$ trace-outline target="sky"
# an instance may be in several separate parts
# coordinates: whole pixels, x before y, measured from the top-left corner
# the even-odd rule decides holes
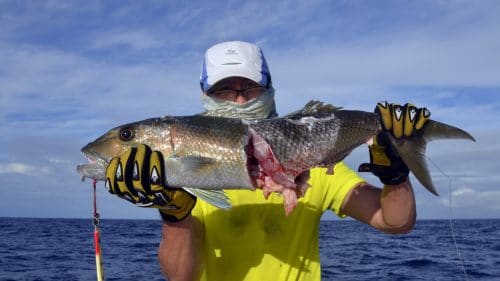
[[[124,123],[165,115],[190,115],[202,111],[198,79],[204,52],[210,45],[229,40],[241,40],[258,44],[265,53],[273,78],[278,112],[282,114],[296,110],[313,98],[349,109],[372,111],[377,102],[412,103],[429,108],[433,119],[460,127],[470,132],[478,141],[446,140],[429,144],[427,153],[430,170],[440,197],[431,195],[412,177],[419,219],[452,218],[500,218],[500,142],[500,16],[500,1],[146,1],[16,1],[0,0],[0,217],[33,217],[88,218],[92,216],[92,190],[90,181],[81,182],[75,166],[86,162],[79,149],[111,128]],[[141,209],[108,193],[101,182],[98,186],[98,205],[103,218],[155,219],[159,217],[152,209]],[[369,160],[367,146],[362,146],[344,160],[353,168]],[[370,183],[380,185],[376,177],[363,174]]]

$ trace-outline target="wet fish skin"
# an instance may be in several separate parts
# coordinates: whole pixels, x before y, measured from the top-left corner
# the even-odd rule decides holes
[[[248,125],[237,119],[215,117],[195,116],[167,117],[153,118],[116,127],[94,141],[83,147],[81,153],[91,161],[90,165],[79,165],[78,170],[82,176],[100,180],[105,180],[105,169],[99,172],[94,163],[108,163],[114,157],[122,155],[126,150],[139,144],[145,144],[162,153],[165,159],[166,175],[168,185],[176,187],[187,187],[210,189],[225,189],[229,188],[240,189],[253,189],[253,185],[248,175],[246,163],[247,159],[244,148],[248,141]],[[129,139],[124,139],[120,136],[126,132],[133,137]]]
[[[366,142],[382,130],[375,114],[363,111],[343,110],[337,109],[327,113],[310,113],[305,116],[288,116],[281,118],[263,120],[253,123],[250,127],[263,137],[270,146],[280,163],[290,172],[300,173],[316,166],[329,166],[337,163],[346,157],[352,150]]]
[[[112,158],[123,154],[126,150],[139,144],[145,144],[160,152],[164,155],[167,186],[180,187],[192,194],[220,208],[230,208],[229,200],[222,189],[228,188],[245,189],[254,189],[254,184],[250,179],[246,167],[246,156],[241,148],[244,147],[246,126],[239,119],[219,118],[198,118],[193,116],[179,117],[166,116],[159,118],[153,118],[116,127],[82,148],[81,152],[91,163],[77,166],[77,170],[83,179],[88,178],[104,181],[106,168]]]
[[[213,198],[208,198],[213,190],[234,189],[254,189],[258,180],[269,178],[285,187],[283,191],[287,214],[292,210],[297,199],[307,188],[308,170],[313,167],[322,166],[331,167],[343,159],[355,148],[368,141],[381,131],[378,117],[373,113],[360,111],[344,110],[312,100],[301,110],[284,117],[254,121],[244,121],[240,119],[197,115],[191,116],[153,118],[117,127],[83,148],[82,152],[92,163],[78,166],[78,172],[83,176],[103,181],[105,167],[112,157],[120,155],[129,148],[143,143],[160,152],[165,156],[166,178],[169,186],[182,187],[195,195],[203,196],[217,206],[222,206],[220,192]],[[472,136],[463,130],[441,123],[429,120],[419,136],[414,138],[398,139],[390,138],[401,156],[410,169],[430,192],[437,194],[429,175],[424,156],[426,143],[431,140],[441,138],[460,138],[474,140]],[[205,190],[203,195],[198,194],[200,189]]]
[[[342,111],[337,113],[330,112],[326,114],[310,114],[306,116],[277,118],[251,122],[246,122],[239,119],[199,116],[170,117],[156,118],[128,124],[113,129],[93,142],[82,148],[82,152],[91,162],[106,163],[113,157],[121,155],[128,149],[141,143],[146,144],[154,150],[160,151],[165,157],[167,183],[172,186],[185,186],[206,189],[254,189],[255,179],[249,176],[249,160],[255,160],[253,156],[248,154],[249,146],[253,146],[251,137],[256,134],[262,137],[270,147],[292,182],[297,175],[313,167],[333,165],[342,159],[356,147],[364,143],[381,129],[374,114],[366,112]],[[97,173],[104,165],[97,166],[79,166],[79,172],[84,176],[104,181],[104,171]],[[128,130],[134,138],[125,142],[119,136]],[[91,174],[85,173],[92,170]]]

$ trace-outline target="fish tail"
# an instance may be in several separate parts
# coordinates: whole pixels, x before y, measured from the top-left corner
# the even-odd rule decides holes
[[[465,139],[475,141],[474,137],[467,132],[459,128],[446,124],[432,120],[429,120],[421,131],[419,135],[414,137],[408,138],[403,140],[397,139],[388,133],[389,137],[393,146],[401,157],[404,162],[420,183],[430,192],[437,196],[439,195],[433,183],[426,163],[425,156],[426,146],[428,142],[439,139]]]

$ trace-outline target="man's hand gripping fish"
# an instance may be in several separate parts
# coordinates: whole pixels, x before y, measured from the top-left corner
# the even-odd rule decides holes
[[[274,191],[283,193],[285,210],[288,215],[297,204],[297,198],[302,197],[308,187],[309,169],[316,167],[329,167],[328,171],[332,172],[335,164],[343,159],[357,147],[372,140],[382,129],[378,116],[374,113],[360,111],[344,110],[316,101],[311,101],[301,110],[280,118],[246,121],[238,119],[198,115],[176,117],[170,116],[149,119],[116,127],[81,149],[83,154],[91,164],[78,165],[77,169],[81,176],[99,180],[105,180],[106,166],[112,158],[139,144],[145,144],[164,155],[165,178],[166,188],[182,188],[194,195],[218,207],[226,208],[230,206],[223,189],[248,189],[253,190],[257,187],[263,188],[265,196]],[[417,135],[408,138],[396,139],[390,134],[386,133],[392,144],[410,170],[427,190],[438,195],[429,174],[424,155],[427,142],[436,139],[474,139],[470,134],[458,128],[429,119]],[[282,185],[282,191],[273,188],[272,182]]]

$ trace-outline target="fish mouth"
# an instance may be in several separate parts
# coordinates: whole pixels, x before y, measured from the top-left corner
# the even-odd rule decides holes
[[[82,155],[86,158],[89,163],[88,164],[96,165],[99,164],[99,165],[104,164],[108,164],[110,161],[110,159],[105,158],[101,156],[96,152],[94,151],[90,151],[82,150]]]
[[[77,171],[80,175],[83,181],[88,178],[99,181],[104,181],[105,179],[106,168],[109,162],[109,161],[92,152],[88,152],[82,151],[82,155],[86,158],[89,163],[77,165]]]

